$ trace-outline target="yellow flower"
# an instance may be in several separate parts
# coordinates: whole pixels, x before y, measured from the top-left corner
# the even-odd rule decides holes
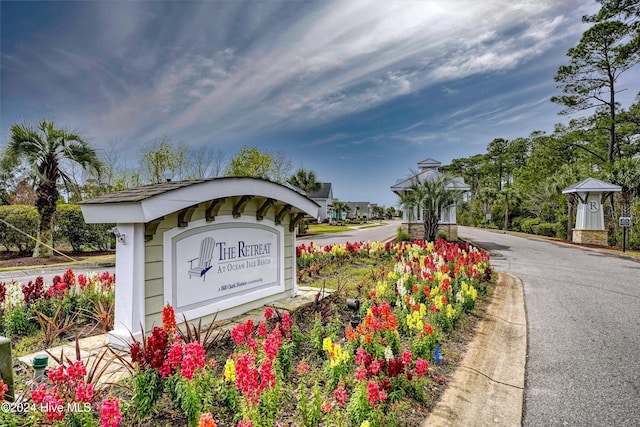
[[[451,319],[452,318],[456,315],[456,310],[450,305],[452,304],[447,304],[446,309],[446,314],[447,318]]]
[[[323,347],[322,345],[323,350],[327,351],[328,352],[330,351],[332,346],[332,342],[331,338],[327,337],[323,339]]]
[[[423,303],[420,304],[419,312],[422,317],[424,317],[426,315],[427,311],[426,305]]]
[[[360,425],[360,427],[370,427],[370,422],[367,420],[363,421]]]
[[[377,295],[382,295],[386,292],[387,288],[387,283],[382,281],[378,281],[377,283],[376,290]]]
[[[233,359],[232,358],[228,358],[225,364],[224,369],[224,380],[227,382],[235,382],[236,378],[235,367],[235,363]]]

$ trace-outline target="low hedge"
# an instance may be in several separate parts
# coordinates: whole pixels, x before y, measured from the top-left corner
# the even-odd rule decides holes
[[[21,253],[27,253],[32,252],[35,246],[35,241],[15,229],[16,228],[32,236],[36,236],[37,232],[38,216],[37,210],[34,206],[28,205],[8,205],[0,207],[0,244],[7,250],[17,249]],[[15,227],[14,228],[6,224],[7,223]]]
[[[113,242],[113,236],[110,230],[114,224],[88,224],[84,222],[80,206],[73,204],[59,204],[53,219],[54,246],[68,244],[74,251],[91,250],[108,250]],[[37,235],[38,219],[37,209],[30,205],[8,205],[0,207],[0,219],[26,233],[34,237]],[[31,253],[35,246],[35,241],[6,224],[0,220],[0,243],[6,251],[17,250],[21,253]]]

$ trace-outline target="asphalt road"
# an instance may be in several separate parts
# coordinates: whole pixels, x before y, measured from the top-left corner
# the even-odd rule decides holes
[[[520,277],[524,283],[529,343],[526,371],[523,426],[640,426],[640,279],[640,261],[567,245],[467,227],[459,227],[459,237],[473,241],[492,252],[491,262],[494,268]]]

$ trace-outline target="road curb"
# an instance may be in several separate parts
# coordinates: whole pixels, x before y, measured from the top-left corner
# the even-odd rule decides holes
[[[508,426],[521,425],[523,404],[527,342],[527,328],[523,284],[521,280],[515,276],[504,273],[498,273],[498,278],[491,301],[484,319],[480,322],[474,338],[456,371],[444,394],[428,418],[424,421],[423,426]]]

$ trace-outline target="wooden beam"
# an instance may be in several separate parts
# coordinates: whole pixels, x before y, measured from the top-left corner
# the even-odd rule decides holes
[[[219,198],[212,200],[205,212],[205,218],[207,222],[215,221],[215,216],[217,216],[220,209],[224,204],[226,202],[226,198],[222,197],[224,198]]]
[[[288,204],[285,204],[276,215],[275,220],[275,225],[279,225],[286,214],[291,210],[292,206]]]
[[[301,222],[305,215],[304,213],[299,213],[294,217],[293,217],[289,225],[289,231],[293,232],[295,229],[298,223]]]
[[[254,196],[248,195],[243,195],[233,207],[232,212],[233,217],[235,218],[239,218],[242,214],[247,204],[253,197]]]
[[[164,220],[164,216],[157,218],[145,224],[145,234],[144,234],[146,242],[152,240],[155,234],[160,223]]]
[[[276,202],[276,200],[271,198],[267,198],[257,211],[256,214],[256,219],[259,221],[263,220],[266,214],[269,210]]]
[[[178,223],[178,227],[187,227],[188,224],[193,214],[198,207],[198,204],[197,204],[190,206],[179,211],[177,222]]]

